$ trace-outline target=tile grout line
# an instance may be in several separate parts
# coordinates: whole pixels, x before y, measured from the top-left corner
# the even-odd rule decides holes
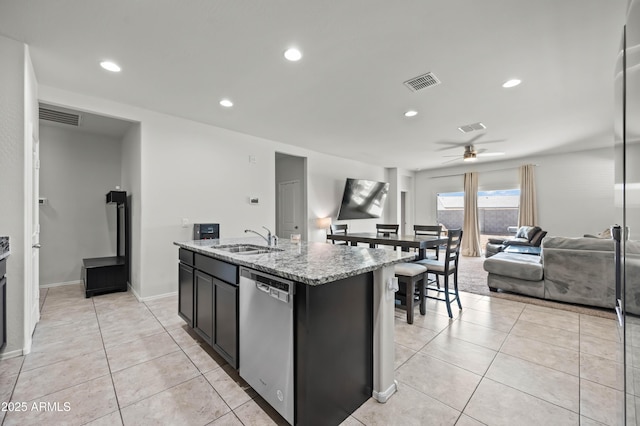
[[[103,349],[109,372],[109,377],[110,377],[116,402],[118,408],[118,412],[120,416],[120,419],[123,425],[125,424],[120,405],[120,403],[117,392],[115,387],[115,383],[113,378],[113,374],[107,353],[99,317],[93,297],[92,298],[92,303],[98,326],[98,331],[100,334],[101,342],[102,340]],[[97,419],[93,419],[92,421]]]
[[[233,413],[236,418],[244,425],[244,423],[236,416],[235,412],[215,388],[209,381],[206,377],[204,373],[197,367],[189,355],[185,352],[183,347],[175,340],[174,336],[171,335],[168,330],[149,306],[144,302],[142,302],[147,308],[158,322],[170,338],[175,342],[179,349],[192,364],[202,378],[212,389],[224,404],[229,408],[229,412]],[[187,382],[188,381],[193,379],[193,377],[176,385],[155,394],[153,396],[172,388]],[[214,419],[210,423],[214,422],[228,413],[226,413]],[[152,397],[151,396],[147,397],[142,400]],[[223,367],[219,365],[220,370]]]
[[[485,379],[492,380],[485,376],[489,370],[494,363],[497,357],[501,352],[501,350],[516,324],[524,311],[524,307],[511,327],[505,338],[501,344],[499,349],[495,353],[491,362],[487,368],[482,375],[481,379],[475,387],[469,398],[465,404],[461,412],[460,418],[463,414],[475,420],[478,420],[466,413],[465,412],[466,409],[476,393],[480,385]]]

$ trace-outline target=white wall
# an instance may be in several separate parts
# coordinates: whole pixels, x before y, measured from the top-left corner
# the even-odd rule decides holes
[[[40,251],[40,285],[55,284],[81,280],[81,267],[83,258],[114,256],[116,252],[116,206],[105,204],[105,194],[121,184],[121,141],[113,138],[50,125],[41,125],[40,130],[40,150],[41,158],[40,181],[40,196],[47,198],[48,203],[40,207],[41,239],[42,247]]]
[[[122,185],[122,190],[127,191],[129,215],[130,217],[130,250],[129,254],[130,270],[129,282],[136,293],[140,294],[141,289],[140,274],[141,244],[141,210],[140,206],[141,194],[141,127],[139,123],[134,123],[124,136],[122,140],[122,152],[121,167],[122,175],[121,179]]]
[[[24,332],[24,296],[26,264],[25,255],[28,246],[28,254],[31,254],[30,241],[25,241],[25,221],[30,220],[25,211],[25,153],[27,149],[24,138],[26,122],[25,113],[30,100],[25,100],[26,86],[35,82],[25,80],[33,72],[25,69],[25,48],[23,44],[0,36],[0,56],[2,63],[0,70],[0,197],[0,235],[10,235],[11,255],[7,261],[7,345],[1,354],[22,353]]]
[[[139,195],[133,194],[138,189],[132,189],[132,204],[139,206],[140,222],[138,239],[136,235],[134,211],[133,239],[140,241],[138,265],[134,260],[132,274],[133,287],[139,297],[146,298],[177,291],[177,248],[171,243],[191,239],[192,227],[181,227],[181,218],[188,218],[190,223],[215,221],[221,224],[221,237],[242,236],[245,228],[275,227],[275,152],[307,157],[308,189],[308,223],[315,223],[315,218],[330,216],[336,217],[346,177],[352,177],[383,181],[386,177],[384,168],[298,148],[292,146],[134,107],[49,87],[40,86],[41,101],[141,123],[140,152],[140,174]],[[378,220],[347,221],[353,230],[372,230]],[[308,235],[311,241],[325,241],[325,231],[310,227]],[[248,195],[260,196],[260,204],[256,206],[248,203]],[[122,167],[131,173],[135,165]],[[249,163],[249,155],[257,158],[255,163]],[[130,148],[126,142],[122,152]],[[138,255],[134,245],[133,256]]]
[[[523,164],[538,164],[535,170],[540,226],[552,235],[575,237],[588,233],[592,234],[597,233],[611,226],[615,220],[613,190],[614,174],[613,148],[547,156],[540,156],[524,159],[455,167],[433,171],[418,172],[416,176],[416,223],[436,223],[436,194],[442,192],[463,191],[463,173],[467,171],[479,171],[479,190],[510,189],[519,187],[517,167]]]

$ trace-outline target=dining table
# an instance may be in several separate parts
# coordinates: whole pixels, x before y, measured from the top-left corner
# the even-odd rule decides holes
[[[387,234],[382,234],[374,232],[357,232],[344,235],[340,234],[333,235],[331,234],[327,235],[327,240],[338,241],[344,241],[355,247],[358,243],[369,244],[369,247],[374,248],[380,245],[399,247],[404,251],[408,251],[409,249],[413,248],[418,250],[418,260],[426,258],[426,249],[434,249],[441,246],[446,245],[448,241],[448,237],[441,237],[422,235],[409,235]]]

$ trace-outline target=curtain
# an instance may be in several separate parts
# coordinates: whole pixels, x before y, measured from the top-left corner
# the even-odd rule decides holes
[[[464,174],[464,211],[463,234],[461,249],[462,255],[467,256],[477,257],[481,256],[480,233],[477,204],[478,180],[478,174],[474,172]]]
[[[534,226],[538,225],[535,179],[534,168],[535,170],[535,165],[530,164],[528,165],[524,165],[519,168],[520,194],[520,199],[518,221],[518,226]]]

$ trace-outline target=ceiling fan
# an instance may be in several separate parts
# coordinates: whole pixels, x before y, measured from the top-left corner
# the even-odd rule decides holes
[[[461,159],[466,162],[471,162],[476,161],[478,157],[487,156],[493,156],[504,155],[504,152],[485,152],[488,150],[484,149],[476,150],[473,145],[466,145],[464,148],[464,152],[462,158],[458,155],[450,155],[444,157],[457,157],[452,160],[447,161],[441,164],[446,164],[452,162],[457,161]]]
[[[436,144],[441,145],[446,145],[446,146],[438,149],[435,151],[443,151],[456,148],[463,147],[472,146],[482,144],[497,143],[506,141],[504,139],[498,140],[491,140],[476,142],[479,138],[483,137],[487,133],[483,133],[477,135],[469,140],[465,142],[458,142],[444,141],[436,142]]]

